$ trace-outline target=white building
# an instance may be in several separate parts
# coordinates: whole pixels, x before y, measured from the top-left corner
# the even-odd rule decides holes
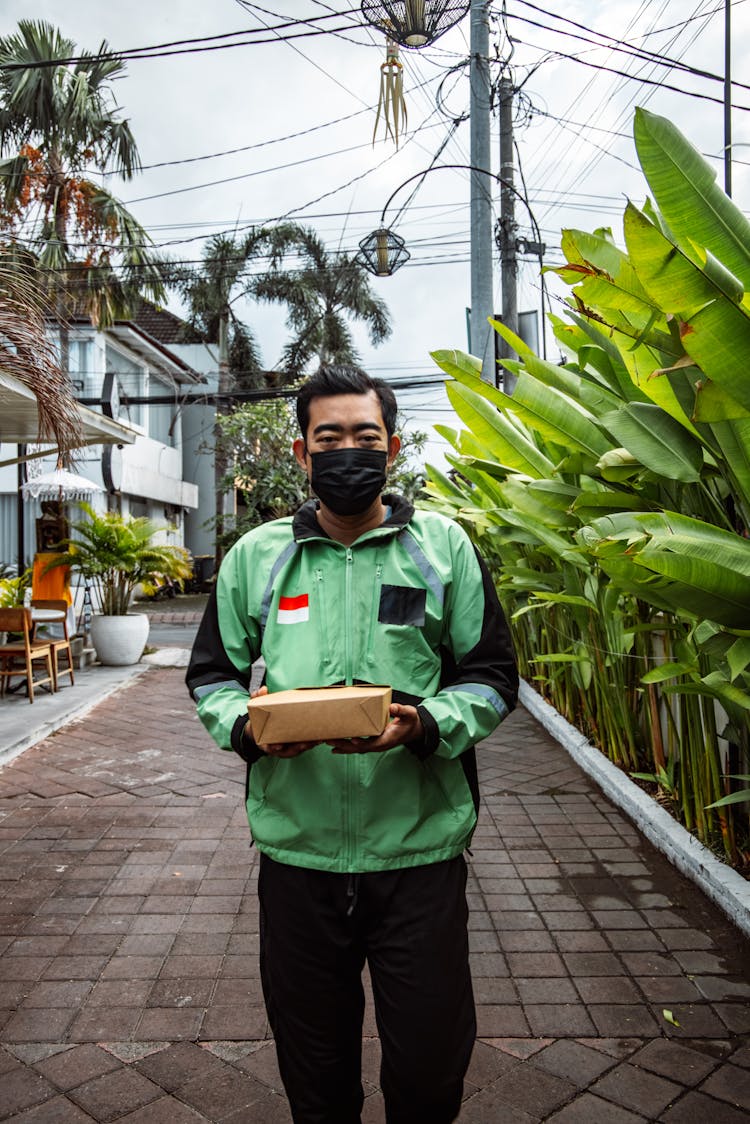
[[[116,510],[125,515],[146,516],[162,527],[161,541],[190,547],[185,538],[185,515],[198,508],[199,486],[184,473],[183,428],[186,416],[179,401],[202,380],[200,375],[156,336],[166,334],[165,320],[174,334],[183,327],[178,318],[144,303],[134,319],[118,321],[107,329],[96,329],[87,318],[73,319],[69,327],[70,347],[69,370],[76,398],[91,409],[127,426],[137,434],[131,444],[86,445],[76,456],[75,472],[103,486],[91,501],[94,508]],[[20,467],[9,462],[17,458],[17,446],[0,441],[0,563],[15,566],[21,552],[25,566],[30,564],[36,549],[35,522],[41,511],[39,502],[22,503],[19,496],[20,476],[52,471],[56,462],[54,455],[25,461]],[[71,521],[79,519],[81,511],[73,503],[68,508]],[[19,514],[23,522],[23,540],[19,551]],[[0,419],[0,440],[4,430]]]

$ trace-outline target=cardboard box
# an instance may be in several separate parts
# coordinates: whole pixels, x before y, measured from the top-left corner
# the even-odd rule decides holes
[[[329,739],[380,735],[387,725],[392,692],[390,686],[365,685],[361,686],[322,688],[304,688],[263,695],[249,701],[248,710],[253,736],[257,744],[268,744],[301,741],[328,741]]]

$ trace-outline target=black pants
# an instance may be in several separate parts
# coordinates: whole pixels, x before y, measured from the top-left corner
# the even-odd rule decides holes
[[[463,857],[417,868],[355,875],[335,874],[284,865],[261,855],[259,889],[260,907],[261,976],[268,1015],[275,1037],[279,1065],[295,1124],[359,1124],[364,1092],[361,1081],[361,1048],[364,999],[361,975],[365,960],[369,965],[382,1052],[381,1081],[388,1124],[450,1124],[460,1112],[463,1081],[477,1032],[468,959],[466,869]]]

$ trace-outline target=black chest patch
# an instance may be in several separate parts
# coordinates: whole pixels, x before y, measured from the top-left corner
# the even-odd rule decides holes
[[[420,627],[425,625],[426,589],[383,584],[381,591],[378,618],[379,623]]]

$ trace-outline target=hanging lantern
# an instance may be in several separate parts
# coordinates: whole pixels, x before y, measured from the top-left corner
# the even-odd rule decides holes
[[[470,0],[362,0],[361,9],[366,22],[389,36],[401,45],[410,48],[419,48],[430,44],[461,20],[470,8]]]
[[[380,228],[362,240],[359,244],[360,251],[356,258],[368,271],[376,276],[390,276],[410,259],[410,255],[403,239],[392,231],[386,228]]]
[[[375,142],[378,126],[382,111],[386,138],[390,133],[398,149],[400,126],[405,126],[407,118],[406,107],[403,95],[403,67],[399,59],[399,46],[394,40],[386,38],[386,61],[380,66],[381,76],[379,101],[373,135],[373,146]]]

